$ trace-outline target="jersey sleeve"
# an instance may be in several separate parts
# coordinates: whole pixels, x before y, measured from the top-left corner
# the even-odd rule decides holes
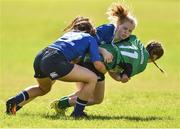
[[[140,40],[141,39],[138,39],[136,35],[131,35],[129,41],[139,48],[140,48],[140,49],[144,47],[143,44]]]
[[[96,28],[96,34],[95,38],[97,41],[98,45],[104,44],[107,43],[111,43],[112,39],[113,39],[114,35],[115,26],[112,24],[105,24],[103,25],[102,25]]]
[[[101,60],[99,52],[98,45],[96,41],[92,36],[90,39],[89,37],[89,45],[90,43],[89,48],[90,60],[91,62],[100,61]]]

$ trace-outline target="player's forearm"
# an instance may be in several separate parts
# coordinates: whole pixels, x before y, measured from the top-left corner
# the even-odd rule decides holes
[[[106,51],[106,49],[99,47],[98,46],[99,52],[103,55],[104,55]]]
[[[113,58],[113,55],[108,51],[104,48],[99,47],[99,51],[102,56],[103,56],[104,62],[108,63],[112,62]]]

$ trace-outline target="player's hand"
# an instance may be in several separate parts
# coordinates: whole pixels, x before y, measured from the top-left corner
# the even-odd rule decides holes
[[[108,63],[112,62],[113,58],[113,55],[109,52],[106,50],[103,54],[104,61],[107,63]]]
[[[128,82],[130,79],[126,74],[123,74],[121,78],[121,82],[124,83]]]
[[[102,55],[104,59],[105,64],[106,63],[108,63],[112,62],[113,58],[113,56],[110,52],[103,48],[99,47],[99,50]]]

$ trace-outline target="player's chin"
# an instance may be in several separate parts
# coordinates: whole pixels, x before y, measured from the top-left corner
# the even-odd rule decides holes
[[[124,40],[128,38],[127,36],[121,36],[121,39]]]
[[[122,39],[123,40],[127,39],[129,37],[127,36],[123,36]]]

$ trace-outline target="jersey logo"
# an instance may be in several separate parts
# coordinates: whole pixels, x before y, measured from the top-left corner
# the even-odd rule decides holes
[[[59,75],[55,72],[51,72],[53,73],[50,73],[50,76],[53,78],[57,77]]]

